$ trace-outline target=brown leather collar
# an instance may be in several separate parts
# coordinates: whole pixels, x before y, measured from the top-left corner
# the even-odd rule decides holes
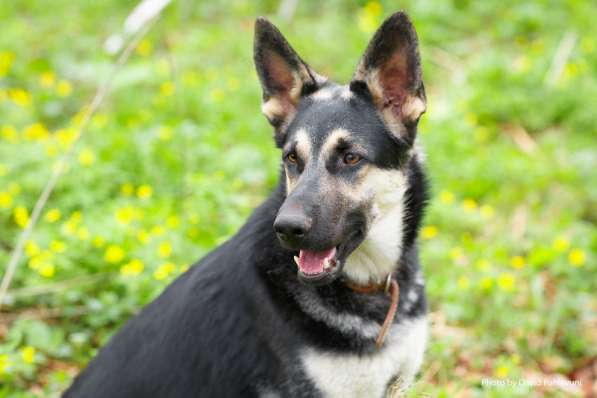
[[[344,281],[345,286],[358,293],[362,293],[366,294],[375,293],[382,290],[387,294],[389,293],[391,297],[391,302],[385,319],[376,340],[376,349],[380,349],[390,328],[393,323],[397,310],[399,298],[399,287],[394,274],[389,274],[384,283],[372,283],[365,285],[358,285],[348,281]]]

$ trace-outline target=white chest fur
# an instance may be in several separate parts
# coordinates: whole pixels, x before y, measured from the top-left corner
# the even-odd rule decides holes
[[[308,378],[314,382],[325,398],[379,398],[387,396],[388,383],[398,376],[404,389],[411,383],[421,364],[427,341],[427,320],[423,317],[393,326],[382,349],[378,352],[367,355],[354,355],[336,354],[308,349],[302,355],[302,363]]]

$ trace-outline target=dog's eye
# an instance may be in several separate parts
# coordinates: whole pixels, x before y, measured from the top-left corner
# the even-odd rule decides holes
[[[288,162],[295,164],[297,163],[297,156],[295,152],[292,152],[288,154],[287,157]]]
[[[362,158],[360,155],[353,153],[349,152],[345,154],[343,159],[345,164],[350,165],[354,165],[358,163]]]

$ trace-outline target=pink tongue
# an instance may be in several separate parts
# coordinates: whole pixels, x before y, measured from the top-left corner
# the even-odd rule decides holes
[[[335,255],[336,251],[335,247],[326,250],[317,252],[313,251],[301,250],[299,256],[299,267],[303,273],[308,274],[316,274],[324,272],[324,260],[327,258],[332,260]]]

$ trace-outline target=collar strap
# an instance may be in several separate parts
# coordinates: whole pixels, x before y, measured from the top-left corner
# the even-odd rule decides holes
[[[389,294],[391,298],[391,303],[386,316],[376,340],[376,347],[379,351],[389,330],[393,323],[397,310],[399,298],[399,286],[396,280],[395,275],[391,273],[387,277],[384,283],[371,283],[367,285],[358,285],[348,281],[344,282],[347,287],[356,292],[366,294],[375,293],[381,290],[383,290],[385,294]]]

